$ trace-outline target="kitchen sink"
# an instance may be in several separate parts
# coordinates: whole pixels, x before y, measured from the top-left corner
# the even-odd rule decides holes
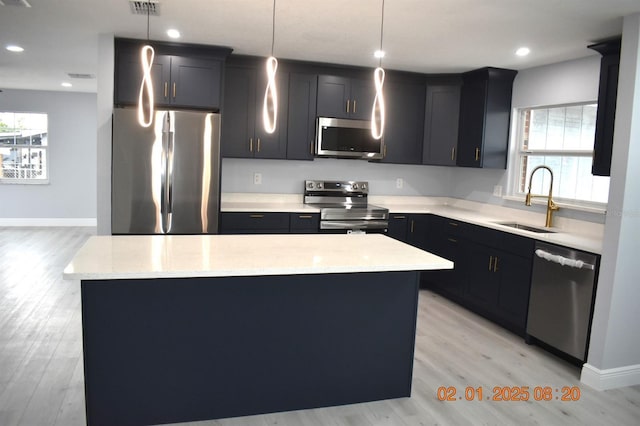
[[[516,222],[494,222],[496,224],[513,228],[532,232],[539,233],[555,233],[555,231],[550,230],[546,228],[542,228],[528,225]]]

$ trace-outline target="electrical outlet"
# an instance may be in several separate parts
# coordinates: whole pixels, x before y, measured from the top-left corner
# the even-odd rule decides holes
[[[254,173],[253,180],[254,184],[257,185],[261,185],[262,183],[262,174],[260,173]]]
[[[500,185],[495,185],[493,189],[493,195],[497,197],[501,197],[502,195],[502,186]]]
[[[403,187],[403,179],[401,178],[397,178],[396,181],[396,188],[398,189],[402,189]]]

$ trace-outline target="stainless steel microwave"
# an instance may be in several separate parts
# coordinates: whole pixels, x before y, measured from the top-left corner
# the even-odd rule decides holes
[[[330,118],[326,117],[318,117],[316,121],[316,134],[315,155],[322,157],[356,158],[370,160],[379,159],[383,159],[383,139],[376,140],[371,133],[371,121]]]

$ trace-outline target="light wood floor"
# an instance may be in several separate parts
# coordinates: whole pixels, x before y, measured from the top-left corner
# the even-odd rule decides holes
[[[579,368],[572,366],[536,347],[526,345],[522,339],[428,291],[421,291],[415,357],[412,398],[205,422],[189,423],[193,425],[281,425],[288,426],[311,425],[478,425],[640,425],[640,385],[598,393],[579,382]],[[85,424],[84,410],[80,299],[79,281],[62,281],[62,270],[75,252],[94,231],[89,228],[0,228],[0,425],[51,425],[72,426]],[[582,393],[579,401],[520,402],[466,401],[461,393],[468,386],[483,387],[485,396],[491,396],[494,386],[551,386],[555,389],[565,386],[578,386]],[[455,386],[463,399],[452,402],[440,402],[435,395],[440,386]]]

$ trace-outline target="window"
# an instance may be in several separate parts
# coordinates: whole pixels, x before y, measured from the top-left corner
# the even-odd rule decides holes
[[[36,113],[0,112],[0,183],[48,183],[48,145],[47,114]]]
[[[553,199],[565,204],[599,207],[608,201],[609,177],[592,176],[591,172],[597,107],[595,103],[584,104],[522,109],[518,110],[518,128],[515,153],[513,158],[512,195],[523,196],[528,191],[529,177],[534,168],[540,165],[545,165],[552,169],[554,177],[553,188]],[[532,193],[546,195],[550,184],[550,174],[542,169],[535,175],[532,186]]]

